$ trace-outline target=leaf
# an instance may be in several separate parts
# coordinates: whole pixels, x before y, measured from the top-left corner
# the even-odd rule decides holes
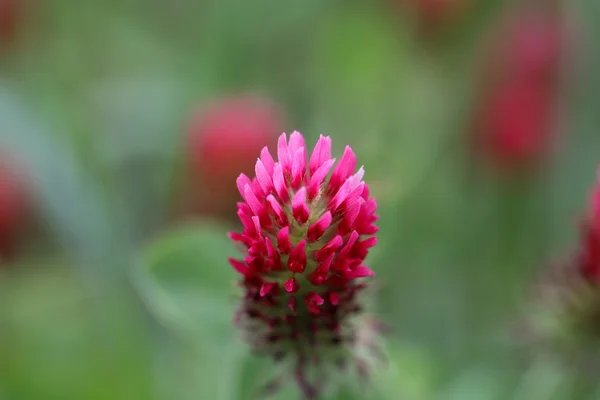
[[[377,374],[373,375],[371,384],[378,396],[377,398],[386,399],[406,398],[416,400],[423,400],[432,398],[434,393],[436,380],[438,372],[431,359],[419,348],[403,343],[394,341],[390,342],[387,350],[389,361],[388,365],[380,369]]]
[[[445,391],[444,389],[438,398],[441,400],[482,400],[480,399],[493,400],[507,398],[502,396],[503,390],[499,375],[492,370],[486,369],[483,365],[476,368],[466,370],[458,375]]]
[[[566,382],[566,376],[559,366],[557,366],[555,360],[548,357],[543,357],[539,356],[523,375],[517,387],[510,397],[515,400],[549,400],[559,398],[558,393]]]
[[[156,346],[157,354],[156,385],[158,398],[188,400],[206,399],[221,400],[240,400],[236,393],[240,361],[245,352],[242,346],[235,343],[225,346],[220,346],[210,341],[192,345],[163,338]]]
[[[234,246],[226,236],[224,227],[201,221],[192,225],[182,226],[166,233],[148,245],[143,251],[132,272],[133,282],[151,313],[169,332],[185,340],[176,340],[168,335],[157,338],[157,389],[161,397],[168,398],[189,399],[208,398],[220,400],[237,400],[236,395],[240,361],[245,352],[243,346],[235,339],[232,318],[234,314],[233,300],[229,295],[236,275],[227,262],[227,257],[235,254]]]
[[[142,298],[155,317],[168,328],[176,332],[187,336],[213,340],[213,344],[231,341],[233,309],[229,296],[235,276],[227,262],[227,258],[235,253],[233,245],[226,236],[224,228],[214,224],[200,223],[196,225],[181,227],[156,240],[146,248],[132,272],[133,281]]]
[[[90,293],[84,281],[60,260],[46,260],[37,262],[30,260],[26,265],[19,263],[20,269],[0,274],[0,352],[2,356],[0,363],[0,398],[29,399],[71,398],[100,399],[149,398],[151,389],[151,369],[147,359],[148,343],[142,318],[135,306],[125,300],[125,296],[116,289],[110,296],[98,297],[97,293]]]

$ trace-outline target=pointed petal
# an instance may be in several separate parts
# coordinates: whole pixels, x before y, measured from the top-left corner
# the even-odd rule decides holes
[[[289,144],[289,150],[290,154],[294,155],[296,151],[301,148],[306,148],[306,145],[303,137],[301,133],[297,131],[295,131],[290,135]]]
[[[352,231],[352,232],[347,242],[343,248],[340,251],[338,255],[339,258],[344,258],[348,257],[352,248],[359,238],[360,235],[355,231]]]
[[[252,236],[256,234],[253,221],[252,220],[250,216],[245,213],[240,209],[237,214],[241,221],[243,225],[245,231],[248,235]]]
[[[273,290],[273,289],[277,284],[273,282],[264,282],[260,289],[260,296],[263,297]]]
[[[264,209],[262,205],[255,194],[250,187],[250,185],[246,184],[244,191],[245,195],[244,198],[252,210],[253,214],[255,215],[259,215],[263,213],[263,209]]]
[[[309,311],[314,314],[320,314],[321,310],[320,312],[319,306],[323,305],[324,301],[324,300],[319,294],[312,292],[305,297],[305,302]]]
[[[337,250],[343,243],[343,238],[339,235],[337,235],[332,239],[321,249],[315,252],[315,259],[318,261],[322,261],[326,259],[329,255]]]
[[[369,200],[370,190],[368,185],[366,183],[363,191],[362,196],[363,197],[365,201],[367,201]]]
[[[274,160],[269,151],[268,147],[264,147],[261,152],[260,156],[260,160],[261,160],[266,170],[269,175],[272,175],[273,172]]]
[[[252,210],[250,208],[247,203],[243,202],[237,202],[238,211],[239,210],[243,212],[247,215],[251,215],[252,214]]]
[[[348,199],[343,209],[344,215],[342,220],[339,225],[339,233],[346,234],[351,231],[357,229],[355,226],[355,222],[359,216],[361,208],[365,201],[362,197]]]
[[[279,231],[277,235],[277,245],[280,252],[280,253],[285,254],[289,254],[292,246],[289,235],[289,228],[290,227],[286,226]]]
[[[293,272],[298,273],[303,273],[306,266],[306,253],[305,249],[306,245],[306,240],[302,240],[291,250],[290,255],[288,262],[288,269]]]
[[[260,217],[256,216],[251,217],[251,218],[256,234],[255,234],[257,241],[261,242],[261,248],[263,239],[261,226],[260,223]]]
[[[273,177],[273,183],[277,194],[281,201],[286,202],[289,200],[288,190],[286,185],[282,167],[279,163],[274,164]]]
[[[304,147],[301,147],[294,152],[291,171],[292,181],[292,185],[296,190],[303,181],[304,177],[306,173],[306,152]]]
[[[376,245],[378,240],[376,236],[360,241],[356,244],[352,250],[351,255],[352,257],[357,259],[364,260],[368,254],[368,250]]]
[[[238,190],[243,198],[245,198],[245,187],[251,185],[251,181],[249,177],[242,173],[243,174],[240,174],[236,180],[236,183]]]
[[[309,200],[315,198],[319,192],[320,187],[335,162],[335,159],[331,159],[324,162],[311,177],[309,183]]]
[[[230,257],[229,259],[228,257],[228,261],[235,270],[239,273],[245,276],[249,274],[249,268],[247,264],[243,262]]]
[[[329,271],[335,255],[335,253],[331,253],[328,258],[313,271],[309,276],[309,280],[313,285],[318,286],[324,284],[327,280],[329,273]]]
[[[310,211],[307,203],[306,194],[306,190],[303,186],[295,195],[292,201],[292,210],[294,217],[298,223],[303,224],[308,220]]]
[[[362,205],[359,215],[355,222],[355,228],[360,234],[364,235],[368,235],[373,234],[377,232],[377,227],[373,223],[378,219],[378,215],[374,214],[377,208],[377,204],[373,198],[372,198]]]
[[[230,232],[228,235],[229,237],[232,241],[241,243],[247,248],[251,247],[252,243],[252,239],[246,235],[235,232]]]
[[[291,168],[292,156],[290,153],[287,142],[286,134],[284,133],[278,138],[278,161],[281,166],[283,171],[290,171]]]
[[[361,167],[357,173],[345,181],[331,200],[328,206],[335,211],[348,197],[359,197],[364,189],[364,182],[362,182],[362,178],[364,174],[364,169]]]
[[[356,157],[350,146],[346,146],[342,157],[332,172],[332,176],[330,180],[329,187],[331,191],[336,191],[347,178],[351,176],[356,167]]]
[[[378,238],[376,237],[371,237],[360,242],[362,246],[363,246],[366,248],[371,248],[375,246],[378,242]]]
[[[369,199],[368,199],[365,204],[364,211],[365,213],[372,214],[376,211],[377,207],[377,204],[375,199],[373,198]],[[367,189],[367,185],[365,185],[365,189]]]
[[[280,226],[287,225],[288,223],[287,217],[283,209],[279,203],[275,198],[273,195],[269,195],[268,197],[267,195],[267,200],[269,203],[274,213],[275,213],[277,222]]]
[[[270,269],[277,270],[281,269],[282,265],[279,253],[277,251],[272,243],[270,238],[265,238],[265,243],[267,251],[268,261],[267,259],[267,264]]]
[[[229,239],[233,241],[242,242],[243,240],[243,235],[237,232],[228,232],[227,235]]]
[[[298,291],[299,287],[299,286],[296,281],[295,278],[291,278],[285,282],[284,285],[285,290],[289,293],[294,293]]]
[[[268,172],[262,161],[258,159],[255,165],[255,170],[256,178],[260,186],[265,194],[269,193],[274,189],[273,184],[271,176]]]
[[[332,215],[330,211],[328,211],[320,217],[320,219],[310,226],[307,233],[307,237],[309,241],[315,241],[319,239],[324,233],[328,229],[332,222]]]
[[[333,262],[333,261],[335,254],[333,253],[318,267],[321,268],[324,273],[328,273]]]
[[[319,139],[316,144],[309,161],[309,169],[312,176],[318,168],[320,168],[323,163],[331,159],[331,138],[327,136],[320,135]]]
[[[320,305],[324,304],[324,299],[318,294],[314,293],[312,297],[311,295],[311,301],[312,303],[320,306]]]
[[[373,271],[369,268],[365,266],[359,266],[359,267],[353,270],[349,271],[345,274],[348,279],[354,279],[366,277],[374,277],[375,275]]]

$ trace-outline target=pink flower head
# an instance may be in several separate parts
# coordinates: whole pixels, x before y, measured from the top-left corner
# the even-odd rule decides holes
[[[600,178],[592,194],[589,213],[583,225],[582,247],[579,254],[579,264],[581,272],[584,278],[595,285],[600,285]]]
[[[364,262],[370,248],[377,243],[375,222],[378,218],[375,213],[377,206],[375,199],[369,196],[368,186],[363,180],[364,168],[358,168],[354,151],[347,145],[337,165],[331,155],[331,139],[321,135],[309,157],[303,135],[294,131],[287,141],[286,134],[279,136],[276,162],[265,146],[255,165],[256,176],[252,179],[242,173],[237,180],[237,186],[244,200],[238,204],[238,215],[243,225],[243,232],[229,235],[243,249],[245,257],[240,260],[230,259],[231,266],[241,275],[245,296],[237,317],[238,323],[246,334],[254,349],[278,357],[292,355],[297,361],[296,380],[307,396],[315,390],[315,386],[306,382],[305,367],[326,354],[317,349],[331,349],[340,362],[346,362],[343,345],[350,345],[356,334],[352,319],[361,309],[357,296],[365,286],[364,278],[374,277],[374,273]]]

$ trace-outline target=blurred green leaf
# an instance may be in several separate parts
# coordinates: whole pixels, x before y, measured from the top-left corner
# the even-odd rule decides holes
[[[233,297],[231,297],[235,276],[227,261],[227,257],[236,254],[232,242],[227,238],[225,229],[221,226],[211,223],[180,227],[163,235],[148,246],[144,251],[132,274],[133,280],[147,306],[159,321],[171,329],[190,337],[200,334],[199,340],[210,340],[222,344],[232,340]]]
[[[184,400],[210,399],[217,400],[240,400],[238,386],[241,362],[246,353],[245,349],[241,344],[234,342],[224,344],[214,340],[214,338],[204,337],[200,335],[194,343],[188,342],[184,343],[166,338],[158,341],[155,373],[158,398]]]
[[[511,398],[515,400],[549,400],[562,398],[557,395],[566,382],[566,376],[563,369],[559,367],[554,359],[547,357],[539,357],[522,376],[520,381],[513,393]]]
[[[200,221],[193,224],[178,227],[162,235],[146,247],[132,273],[132,278],[150,312],[167,329],[167,335],[157,339],[157,383],[159,392],[163,398],[191,399],[208,398],[219,400],[234,400],[238,399],[241,366],[247,350],[236,338],[232,321],[234,313],[233,283],[236,276],[227,262],[227,257],[235,254],[234,246],[226,236],[224,227],[214,223]]]
[[[88,292],[83,281],[60,261],[45,260],[29,261],[15,265],[21,269],[0,274],[0,354],[0,397],[4,394],[10,399],[116,399],[120,400],[149,398],[151,391],[150,370],[148,360],[148,343],[144,326],[136,309],[120,294],[116,291],[109,297],[98,298],[96,294]]]
[[[380,369],[373,376],[371,385],[376,393],[380,393],[381,398],[390,399],[405,398],[413,400],[427,400],[432,398],[434,393],[438,371],[431,358],[426,356],[422,350],[415,346],[400,342],[393,341],[388,344],[388,348],[389,365]]]
[[[487,370],[482,366],[472,369],[468,369],[459,374],[450,384],[448,388],[444,389],[440,392],[440,396],[435,398],[441,400],[500,400],[505,397],[500,396],[502,387],[497,375],[493,371]]]
[[[49,223],[51,231],[61,245],[75,257],[90,279],[98,283],[118,272],[114,268],[119,263],[114,261],[128,247],[127,232],[129,227],[125,225],[112,208],[101,186],[83,165],[68,142],[57,138],[53,131],[39,120],[33,110],[26,107],[22,99],[6,85],[0,85],[0,147],[14,159],[18,167],[23,167],[25,176],[32,186],[31,188],[43,217]],[[102,263],[102,271],[97,270]]]

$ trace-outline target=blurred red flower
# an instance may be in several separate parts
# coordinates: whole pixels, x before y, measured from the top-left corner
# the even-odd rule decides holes
[[[194,112],[187,134],[186,149],[188,164],[188,189],[192,198],[194,212],[198,212],[225,218],[235,218],[235,206],[238,196],[235,180],[241,171],[249,174],[253,171],[256,156],[265,145],[274,146],[278,136],[283,130],[284,118],[281,111],[270,100],[257,95],[245,94],[218,99],[205,108]]]
[[[587,216],[583,224],[582,235],[582,245],[578,257],[578,262],[581,272],[585,279],[596,285],[600,285],[600,171],[599,178],[591,198],[590,208]]]
[[[548,151],[552,141],[554,110],[555,106],[550,94],[540,90],[529,83],[516,82],[510,85],[504,85],[488,95],[489,97],[483,100],[480,118],[480,142],[486,154],[490,157],[496,165],[509,168],[514,167],[530,166],[540,160]]]
[[[558,93],[564,46],[564,31],[560,13],[549,8],[517,8],[517,12],[510,13],[488,49],[489,54],[483,91],[480,104],[476,111],[475,132],[478,152],[495,165],[501,168],[512,168],[531,167],[537,164],[548,155],[555,142],[555,127],[558,109]]]

